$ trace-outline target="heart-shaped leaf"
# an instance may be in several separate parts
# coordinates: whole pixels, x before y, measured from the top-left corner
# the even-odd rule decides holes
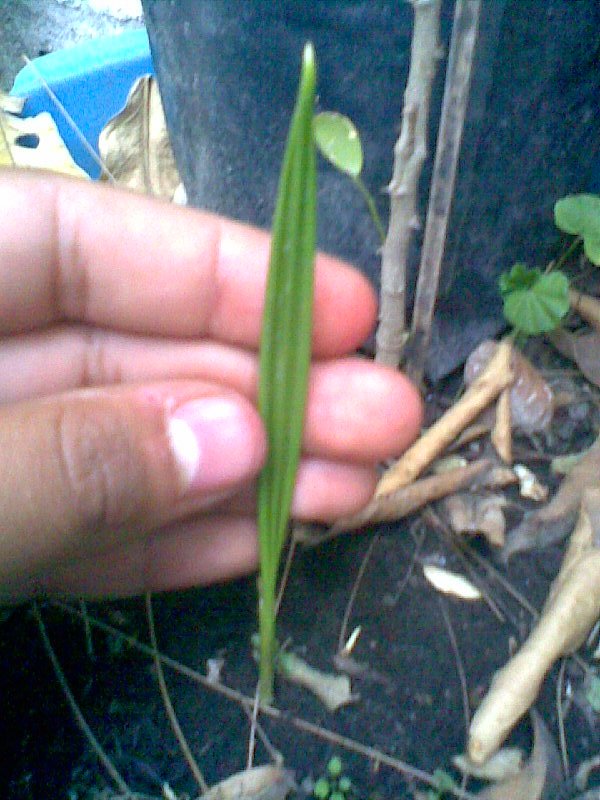
[[[591,194],[578,194],[565,197],[556,202],[554,209],[555,223],[560,229],[570,234],[582,236],[584,245],[584,251],[588,259],[596,265],[600,265],[600,196]]]
[[[522,264],[516,264],[510,272],[502,275],[499,282],[504,301],[504,314],[507,320],[519,331],[529,335],[536,335],[553,330],[569,310],[569,283],[567,277],[560,271],[544,274],[537,268],[529,269]]]
[[[353,178],[357,178],[361,172],[363,164],[363,156],[361,140],[357,129],[349,118],[337,112],[321,112],[314,117],[314,133],[317,146],[322,155],[334,165],[337,169]]]

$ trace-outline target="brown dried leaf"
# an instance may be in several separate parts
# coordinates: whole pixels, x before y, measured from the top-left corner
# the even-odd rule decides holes
[[[559,657],[573,653],[583,643],[600,615],[600,487],[585,491],[577,525],[566,552],[559,572],[551,588],[539,620],[520,649],[495,676],[487,694],[474,716],[470,726],[468,749],[470,758],[477,763],[485,761],[501,744],[518,719],[529,709],[535,700],[545,676],[552,665]]]
[[[598,485],[600,470],[600,436],[563,480],[557,492],[547,505],[526,517],[509,535],[501,556],[506,560],[516,553],[537,548],[545,547],[560,541],[567,536],[574,526],[580,506],[583,492]]]
[[[157,82],[151,75],[145,75],[135,81],[122,111],[109,121],[99,136],[99,151],[108,171],[118,184],[139,192],[171,200],[180,181],[172,150]]]
[[[506,505],[505,498],[497,494],[483,495],[466,492],[461,492],[448,497],[444,502],[444,509],[447,513],[450,525],[454,532],[460,534],[482,534],[493,547],[502,547],[505,540],[505,522],[503,509]]]
[[[561,353],[575,362],[586,379],[595,386],[600,387],[600,332],[596,331],[579,335],[570,332],[563,329],[559,329],[548,335],[549,340]]]
[[[507,778],[496,784],[485,789],[476,795],[481,800],[540,800],[544,797],[553,795],[561,782],[560,757],[555,743],[546,726],[537,712],[531,711],[534,734],[533,748],[530,758],[519,772],[515,775]]]
[[[251,768],[235,774],[213,786],[197,800],[283,800],[296,786],[293,773],[280,767],[269,765]]]
[[[510,364],[514,374],[514,380],[510,392],[510,405],[513,427],[529,432],[544,430],[551,423],[554,407],[552,390],[541,374],[522,353],[513,347]],[[471,386],[488,364],[498,348],[498,343],[491,340],[483,341],[471,354],[465,363],[464,378],[467,386]]]
[[[45,111],[33,117],[23,118],[10,113],[10,109],[19,109],[19,103],[11,103],[7,99],[4,95],[0,100],[0,167],[13,166],[23,168],[48,170],[81,178],[88,179],[88,175],[74,162],[50,114]]]

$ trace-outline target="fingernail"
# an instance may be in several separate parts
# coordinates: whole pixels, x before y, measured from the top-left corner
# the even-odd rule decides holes
[[[225,488],[253,474],[260,465],[261,455],[261,446],[249,415],[238,402],[229,398],[207,397],[186,402],[174,412],[168,421],[168,434],[173,454],[179,469],[183,490],[189,492],[213,491]]]

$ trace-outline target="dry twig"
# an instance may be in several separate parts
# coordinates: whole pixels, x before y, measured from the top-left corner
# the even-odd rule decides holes
[[[441,0],[411,0],[414,12],[410,70],[404,96],[401,131],[395,146],[393,173],[388,189],[390,197],[390,208],[388,232],[382,250],[380,314],[376,342],[376,360],[394,367],[399,365],[406,336],[406,278],[409,249],[413,231],[417,226],[417,190],[422,167],[427,155],[427,140],[430,94],[440,50],[439,37],[439,24]]]
[[[508,341],[502,341],[486,367],[465,393],[438,421],[434,423],[398,461],[384,473],[377,486],[376,497],[386,495],[414,481],[422,472],[477,416],[491,402],[512,382],[513,374],[510,364],[512,347]]]

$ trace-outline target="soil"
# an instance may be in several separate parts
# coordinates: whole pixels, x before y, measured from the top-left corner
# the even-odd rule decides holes
[[[284,712],[279,721],[260,716],[265,732],[299,782],[321,776],[331,755],[339,754],[361,797],[412,798],[414,785],[398,770],[299,728],[297,717],[427,771],[450,767],[451,758],[465,747],[465,713],[457,657],[464,670],[470,713],[515,643],[524,639],[532,619],[480,565],[473,568],[506,618],[501,622],[485,602],[469,602],[438,594],[424,579],[421,566],[428,559],[464,573],[467,569],[454,540],[422,516],[339,538],[313,549],[297,550],[279,621],[280,639],[312,665],[332,672],[341,624],[363,557],[372,548],[348,623],[348,633],[358,624],[362,630],[352,656],[369,668],[363,676],[352,681],[359,700],[331,714],[307,691],[278,680],[275,705]],[[102,632],[93,631],[93,657],[88,656],[82,620],[50,604],[41,610],[68,681],[89,724],[132,789],[158,797],[165,780],[177,793],[195,796],[196,788],[169,727],[150,659]],[[42,647],[36,624],[28,608],[17,609],[0,627],[2,662],[2,734],[5,750],[4,797],[22,800],[95,797],[109,782],[73,720]],[[223,586],[156,597],[154,603],[160,651],[205,675],[208,659],[223,658],[222,682],[252,698],[257,678],[249,641],[255,628],[256,582],[251,578]],[[210,785],[246,767],[249,721],[239,704],[167,668],[167,679],[178,717]],[[591,442],[600,423],[600,409],[594,393],[572,381],[568,371],[553,371],[552,377],[560,386],[575,385],[578,401],[560,410],[545,441],[516,440],[517,453],[552,487],[557,483],[548,472],[548,455],[579,450]],[[565,679],[573,700],[565,724],[570,761],[574,767],[600,749],[600,718],[582,698],[580,670],[569,661]],[[540,607],[560,563],[562,544],[546,550],[516,556],[506,568],[495,566],[536,608]],[[89,606],[89,613],[146,643],[148,630],[141,600]],[[545,683],[537,706],[556,739],[556,667]],[[530,747],[530,728],[525,720],[510,740]],[[494,562],[494,556],[483,542],[470,541],[467,548]],[[513,494],[512,523],[519,519],[528,504]],[[436,413],[450,394],[438,394],[429,400],[430,413]],[[259,740],[254,763],[269,763],[270,757]],[[543,347],[535,356],[556,366],[557,361]],[[591,650],[582,654],[590,662]]]

